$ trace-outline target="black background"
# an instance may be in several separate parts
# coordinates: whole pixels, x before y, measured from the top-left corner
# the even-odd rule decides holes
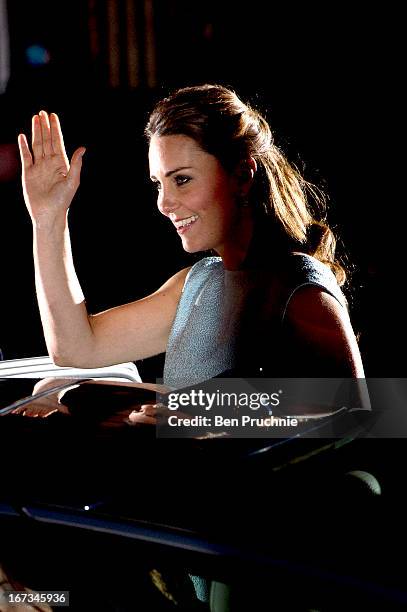
[[[178,236],[158,212],[148,176],[147,151],[142,132],[153,103],[175,87],[204,82],[220,82],[231,87],[265,113],[275,133],[276,141],[309,179],[323,188],[329,197],[329,220],[343,241],[352,277],[350,296],[353,322],[360,335],[360,346],[369,376],[405,376],[404,359],[399,359],[405,345],[404,307],[400,295],[403,279],[403,249],[402,192],[395,148],[400,127],[397,105],[400,71],[399,16],[389,9],[331,4],[317,8],[307,3],[300,7],[270,2],[253,2],[240,5],[226,1],[186,2],[179,0],[153,1],[152,49],[155,56],[155,75],[151,83],[146,46],[149,39],[144,20],[145,2],[134,0],[135,34],[140,55],[137,87],[128,82],[124,56],[129,44],[124,1],[113,0],[119,25],[117,51],[121,61],[116,83],[112,84],[108,68],[107,3],[100,0],[78,0],[67,3],[43,0],[32,3],[15,0],[8,2],[11,49],[11,76],[6,92],[0,96],[0,145],[14,143],[20,130],[29,135],[31,115],[43,108],[60,114],[69,156],[78,145],[86,145],[81,186],[70,211],[73,249],[77,271],[91,312],[142,297],[156,288],[181,267],[191,264],[197,257],[183,253]],[[0,185],[1,304],[0,343],[5,359],[46,354],[34,292],[30,221],[23,202],[18,170]],[[37,43],[49,49],[51,60],[46,66],[29,66],[24,55],[27,46]],[[144,378],[159,374],[160,358],[139,363]]]

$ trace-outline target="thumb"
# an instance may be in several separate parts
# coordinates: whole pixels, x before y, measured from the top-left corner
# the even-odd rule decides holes
[[[74,183],[79,184],[82,164],[82,158],[86,150],[85,146],[80,148],[76,149],[72,156],[71,161],[70,168],[68,176]]]

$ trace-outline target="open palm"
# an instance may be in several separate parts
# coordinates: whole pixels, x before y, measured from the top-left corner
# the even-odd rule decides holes
[[[82,159],[85,149],[82,147],[74,151],[70,165],[66,153],[61,129],[58,116],[52,112],[49,116],[45,111],[41,111],[38,115],[34,115],[32,122],[32,154],[25,135],[20,133],[18,140],[22,165],[22,178],[24,199],[32,219],[36,221],[45,217],[50,218],[68,209],[79,185]]]

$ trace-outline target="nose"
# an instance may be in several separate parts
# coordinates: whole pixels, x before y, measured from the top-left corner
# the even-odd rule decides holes
[[[157,205],[159,210],[162,214],[166,216],[170,215],[174,211],[175,211],[178,206],[176,202],[169,196],[168,192],[165,194],[163,189],[160,190],[157,200]]]

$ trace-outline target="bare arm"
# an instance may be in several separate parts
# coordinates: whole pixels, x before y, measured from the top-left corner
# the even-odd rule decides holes
[[[188,269],[183,269],[172,277],[154,293],[142,299],[92,315],[88,315],[82,292],[74,269],[67,225],[65,225],[64,238],[60,239],[57,232],[47,236],[41,236],[41,230],[35,230],[34,251],[37,295],[43,327],[49,353],[57,365],[92,368],[145,358],[165,351],[172,324]]]
[[[294,340],[292,347],[293,355],[298,355],[301,362],[296,369],[303,377],[339,379],[344,379],[344,384],[336,400],[353,409],[371,410],[370,400],[364,373],[363,365],[357,341],[346,309],[340,305],[334,297],[317,287],[309,286],[297,291],[289,303],[287,311],[287,322],[290,328],[291,336]]]
[[[49,354],[58,365],[69,365],[75,367],[98,367],[146,357],[164,351],[186,275],[189,270],[183,270],[170,279],[155,293],[141,300],[92,316],[88,315],[83,295],[76,275],[72,258],[67,218],[69,207],[79,185],[82,156],[85,150],[81,148],[75,150],[70,165],[66,156],[60,125],[56,115],[42,112],[33,118],[32,154],[24,135],[19,136],[24,197],[33,225],[34,262],[37,295],[45,337]]]
[[[347,312],[332,295],[315,286],[307,286],[298,290],[289,302],[286,321],[301,355],[308,355],[311,363],[305,364],[312,369],[312,359],[324,364],[325,373],[329,376],[363,378],[364,374],[363,366],[356,338]],[[323,376],[316,368],[314,376]]]

